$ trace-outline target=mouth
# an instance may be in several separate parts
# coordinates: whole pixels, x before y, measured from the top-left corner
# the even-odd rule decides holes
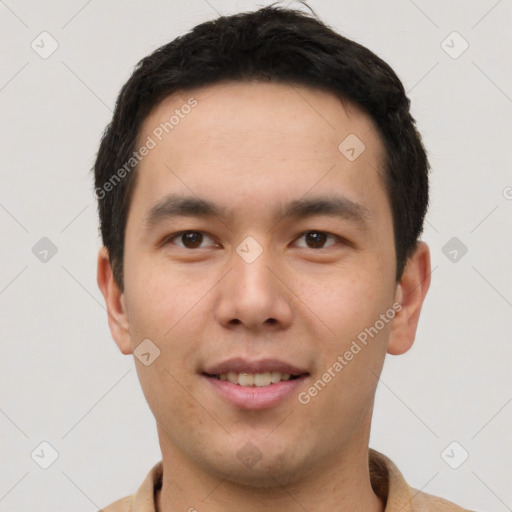
[[[296,374],[285,373],[278,371],[269,371],[265,372],[254,373],[244,372],[232,372],[213,374],[203,373],[204,376],[221,381],[229,382],[235,385],[243,387],[260,387],[274,386],[281,382],[292,381],[308,375],[308,373]]]
[[[258,361],[235,357],[205,368],[200,374],[209,387],[209,391],[214,395],[213,401],[219,398],[224,402],[237,409],[264,409],[274,407],[298,394],[305,381],[311,375],[306,369],[281,360],[270,358],[262,359]]]
[[[266,362],[266,367],[261,364],[250,365],[245,362],[235,363],[232,360],[229,364],[232,370],[236,369],[239,371],[227,371],[226,365],[221,365],[200,374],[207,384],[214,396],[213,400],[219,399],[226,404],[239,410],[254,410],[269,409],[277,406],[293,397],[298,395],[310,373],[291,366],[276,362],[270,364]],[[271,371],[268,366],[273,367]]]

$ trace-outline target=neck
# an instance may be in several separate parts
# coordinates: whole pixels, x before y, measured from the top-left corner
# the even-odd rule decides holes
[[[162,487],[156,498],[157,512],[173,512],[177,510],[192,512],[290,512],[300,510],[315,510],[315,512],[331,512],[339,510],[345,512],[384,512],[384,506],[381,500],[372,489],[369,472],[368,457],[368,449],[371,415],[371,407],[367,415],[345,448],[330,452],[328,459],[322,461],[298,479],[292,479],[284,483],[274,478],[275,485],[261,487],[242,485],[223,475],[213,474],[185,456],[171,440],[170,436],[158,424],[158,430],[163,459],[163,476]]]

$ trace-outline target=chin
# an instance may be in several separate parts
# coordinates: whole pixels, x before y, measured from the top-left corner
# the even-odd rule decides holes
[[[245,487],[260,488],[278,488],[298,481],[305,477],[308,466],[307,461],[298,461],[296,454],[277,452],[270,448],[259,450],[252,443],[247,443],[243,448],[221,456],[215,456],[205,464],[207,470],[223,480]]]

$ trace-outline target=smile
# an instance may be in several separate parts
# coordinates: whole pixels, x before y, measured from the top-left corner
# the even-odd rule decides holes
[[[228,374],[213,375],[201,374],[215,395],[225,403],[238,409],[249,410],[267,409],[275,407],[284,402],[287,398],[294,397],[298,394],[309,374],[293,375],[276,372],[267,372],[254,374],[229,372]]]
[[[267,386],[281,382],[295,379],[299,377],[299,375],[292,375],[288,373],[284,373],[277,371],[271,371],[273,372],[251,373],[242,372],[244,373],[231,372],[209,376],[224,381],[228,381],[239,386],[250,387],[262,387]]]

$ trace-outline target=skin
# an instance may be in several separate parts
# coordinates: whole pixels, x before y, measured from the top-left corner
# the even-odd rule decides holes
[[[412,347],[423,302],[430,283],[430,257],[427,245],[420,241],[398,283],[391,208],[382,179],[383,146],[373,121],[359,108],[324,91],[303,86],[251,82],[218,84],[172,95],[161,102],[146,119],[139,133],[140,144],[192,95],[199,103],[141,162],[127,221],[124,263],[124,292],[115,282],[105,247],[98,252],[98,283],[107,304],[111,334],[123,354],[130,354],[147,337],[162,351],[149,367],[135,360],[142,389],[156,420],[164,467],[163,486],[156,503],[160,512],[195,509],[203,511],[384,511],[383,503],[372,491],[367,463],[369,438],[375,391],[386,354],[400,355]],[[355,337],[395,304],[403,305],[394,318],[305,406],[294,395],[272,408],[243,411],[221,400],[199,373],[207,366],[237,355],[248,359],[279,358],[310,372],[299,391],[306,391],[349,348]],[[325,216],[288,220],[274,216],[274,210],[290,200],[336,192],[368,209],[366,228],[347,219]],[[151,207],[169,193],[180,193],[205,198],[227,208],[227,219],[185,217],[164,219],[152,229],[145,228],[144,219]],[[365,143],[365,151],[351,163],[337,148],[351,132]],[[235,249],[249,235],[262,247],[263,253],[249,265]],[[262,458],[251,467],[244,465],[236,455],[249,441],[257,448]],[[203,232],[204,237],[194,246],[171,234],[186,230]],[[307,231],[331,233],[318,248],[301,235]]]

